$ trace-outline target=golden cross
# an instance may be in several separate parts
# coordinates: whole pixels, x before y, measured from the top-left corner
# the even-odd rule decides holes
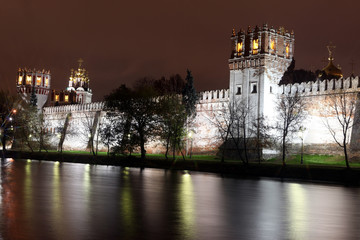
[[[333,56],[333,50],[337,47],[331,43],[333,42],[331,42],[325,47],[327,47],[329,54],[329,60],[333,60],[332,54]]]

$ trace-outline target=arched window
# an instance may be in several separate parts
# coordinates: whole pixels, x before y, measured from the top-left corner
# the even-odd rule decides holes
[[[251,86],[251,93],[257,93],[257,84],[256,83],[252,83]]]
[[[257,54],[258,52],[259,44],[259,40],[258,39],[254,39],[253,42],[253,54]]]

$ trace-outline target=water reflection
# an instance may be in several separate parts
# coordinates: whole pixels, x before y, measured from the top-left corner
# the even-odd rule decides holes
[[[358,239],[360,235],[359,229],[360,215],[359,189],[336,186],[300,183],[292,183],[264,180],[259,181],[221,178],[213,174],[183,173],[152,169],[141,169],[20,160],[7,159],[1,163],[0,180],[0,239],[185,239]]]
[[[129,168],[124,168],[121,175],[122,184],[120,198],[120,213],[122,217],[124,227],[125,235],[125,236],[130,237],[134,237],[135,230],[134,221],[135,221],[134,216],[133,202],[134,200],[132,196],[130,179]]]
[[[179,231],[182,235],[182,239],[194,239],[196,226],[195,221],[195,208],[193,186],[191,175],[186,172],[182,175],[177,199],[178,199],[179,212],[180,218]]]
[[[308,209],[306,205],[307,204],[306,193],[302,185],[295,183],[288,184],[288,197],[289,201],[288,205],[289,223],[289,239],[307,239],[305,235],[307,227],[307,223],[309,222],[307,210]]]

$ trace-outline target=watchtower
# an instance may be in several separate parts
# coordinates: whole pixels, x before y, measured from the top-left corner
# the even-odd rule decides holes
[[[25,68],[19,68],[16,81],[17,87],[17,92],[24,100],[29,101],[32,94],[35,94],[37,99],[37,107],[39,110],[43,107],[47,100],[50,89],[51,77],[50,71],[46,71],[44,70],[40,71],[33,69],[33,70]]]
[[[276,95],[279,91],[278,83],[291,62],[294,54],[294,32],[290,33],[282,27],[277,30],[264,24],[261,28],[257,27],[254,28],[248,27],[247,31],[241,30],[237,33],[234,28],[231,36],[232,46],[231,56],[229,60],[230,78],[229,88],[230,90],[230,101],[233,103],[241,101],[241,104],[247,104],[251,110],[251,116],[255,118],[272,116],[273,114]]]

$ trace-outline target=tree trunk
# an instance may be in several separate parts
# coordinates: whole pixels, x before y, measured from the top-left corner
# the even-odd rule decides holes
[[[139,132],[140,141],[141,155],[141,159],[144,160],[146,156],[145,144],[144,136],[142,131]]]
[[[165,157],[167,161],[168,159],[169,146],[170,140],[170,134],[169,132],[166,142],[166,148]]]
[[[343,145],[345,160],[347,169],[348,169],[350,168],[348,159],[347,148],[346,142],[345,138],[346,140],[346,134],[344,137]]]
[[[244,149],[245,159],[246,164],[248,164],[249,161],[248,158],[247,144],[246,140],[247,142],[246,137],[247,137],[246,134],[246,126],[244,123],[243,132],[243,145]]]
[[[285,143],[286,137],[284,134],[282,141],[282,162],[284,167],[286,165],[285,161],[286,151],[286,145]]]

